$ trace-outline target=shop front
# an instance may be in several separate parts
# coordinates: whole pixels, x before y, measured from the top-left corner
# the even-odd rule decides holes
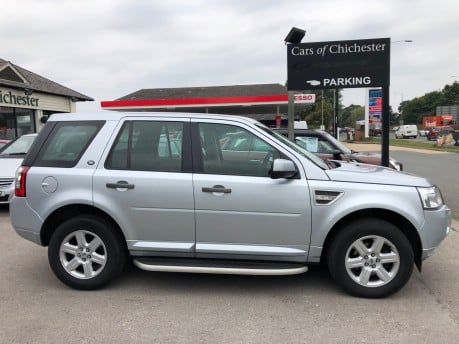
[[[21,135],[35,132],[36,128],[35,117],[35,111],[31,109],[25,109],[9,107],[4,107],[0,106],[0,139],[5,139],[10,140]]]
[[[48,116],[53,113],[64,112],[72,112],[76,111],[76,102],[83,101],[92,101],[93,99],[80,93],[31,72],[8,61],[0,59],[0,139],[11,140],[22,135],[39,131]]]

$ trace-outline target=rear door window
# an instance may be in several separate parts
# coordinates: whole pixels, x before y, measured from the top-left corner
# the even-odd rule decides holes
[[[106,169],[147,171],[168,172],[182,172],[182,152],[183,122],[147,121],[128,121],[123,126],[113,146],[105,165]]]

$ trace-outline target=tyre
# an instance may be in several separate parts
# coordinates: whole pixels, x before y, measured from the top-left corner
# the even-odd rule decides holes
[[[97,289],[105,285],[122,272],[126,261],[126,249],[117,231],[111,223],[100,217],[89,215],[85,215],[72,218],[59,225],[50,240],[48,251],[48,258],[50,266],[57,277],[65,284],[75,289],[90,290]]]
[[[351,223],[342,229],[334,239],[328,251],[327,261],[331,276],[342,288],[350,294],[358,297],[377,298],[384,297],[394,293],[403,287],[409,279],[413,270],[414,258],[412,246],[406,237],[397,227],[386,221],[377,219],[363,219]]]

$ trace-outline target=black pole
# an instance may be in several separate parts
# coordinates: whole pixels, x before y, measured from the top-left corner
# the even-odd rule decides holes
[[[390,124],[389,101],[389,86],[383,86],[382,89],[382,136],[381,159],[381,165],[387,167],[389,166],[389,138]]]
[[[339,89],[335,89],[334,96],[334,107],[333,126],[333,134],[335,138],[338,138],[338,118],[339,100]]]
[[[288,91],[288,139],[293,142],[295,142],[294,135],[294,91]]]

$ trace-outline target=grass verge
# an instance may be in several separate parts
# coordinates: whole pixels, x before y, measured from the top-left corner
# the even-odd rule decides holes
[[[390,139],[389,144],[393,146],[407,147],[411,148],[424,149],[440,151],[448,152],[452,152],[459,153],[459,146],[443,146],[437,147],[436,142],[430,141],[420,141],[409,139]],[[372,138],[372,140],[366,142],[377,143],[381,143],[381,138]]]

